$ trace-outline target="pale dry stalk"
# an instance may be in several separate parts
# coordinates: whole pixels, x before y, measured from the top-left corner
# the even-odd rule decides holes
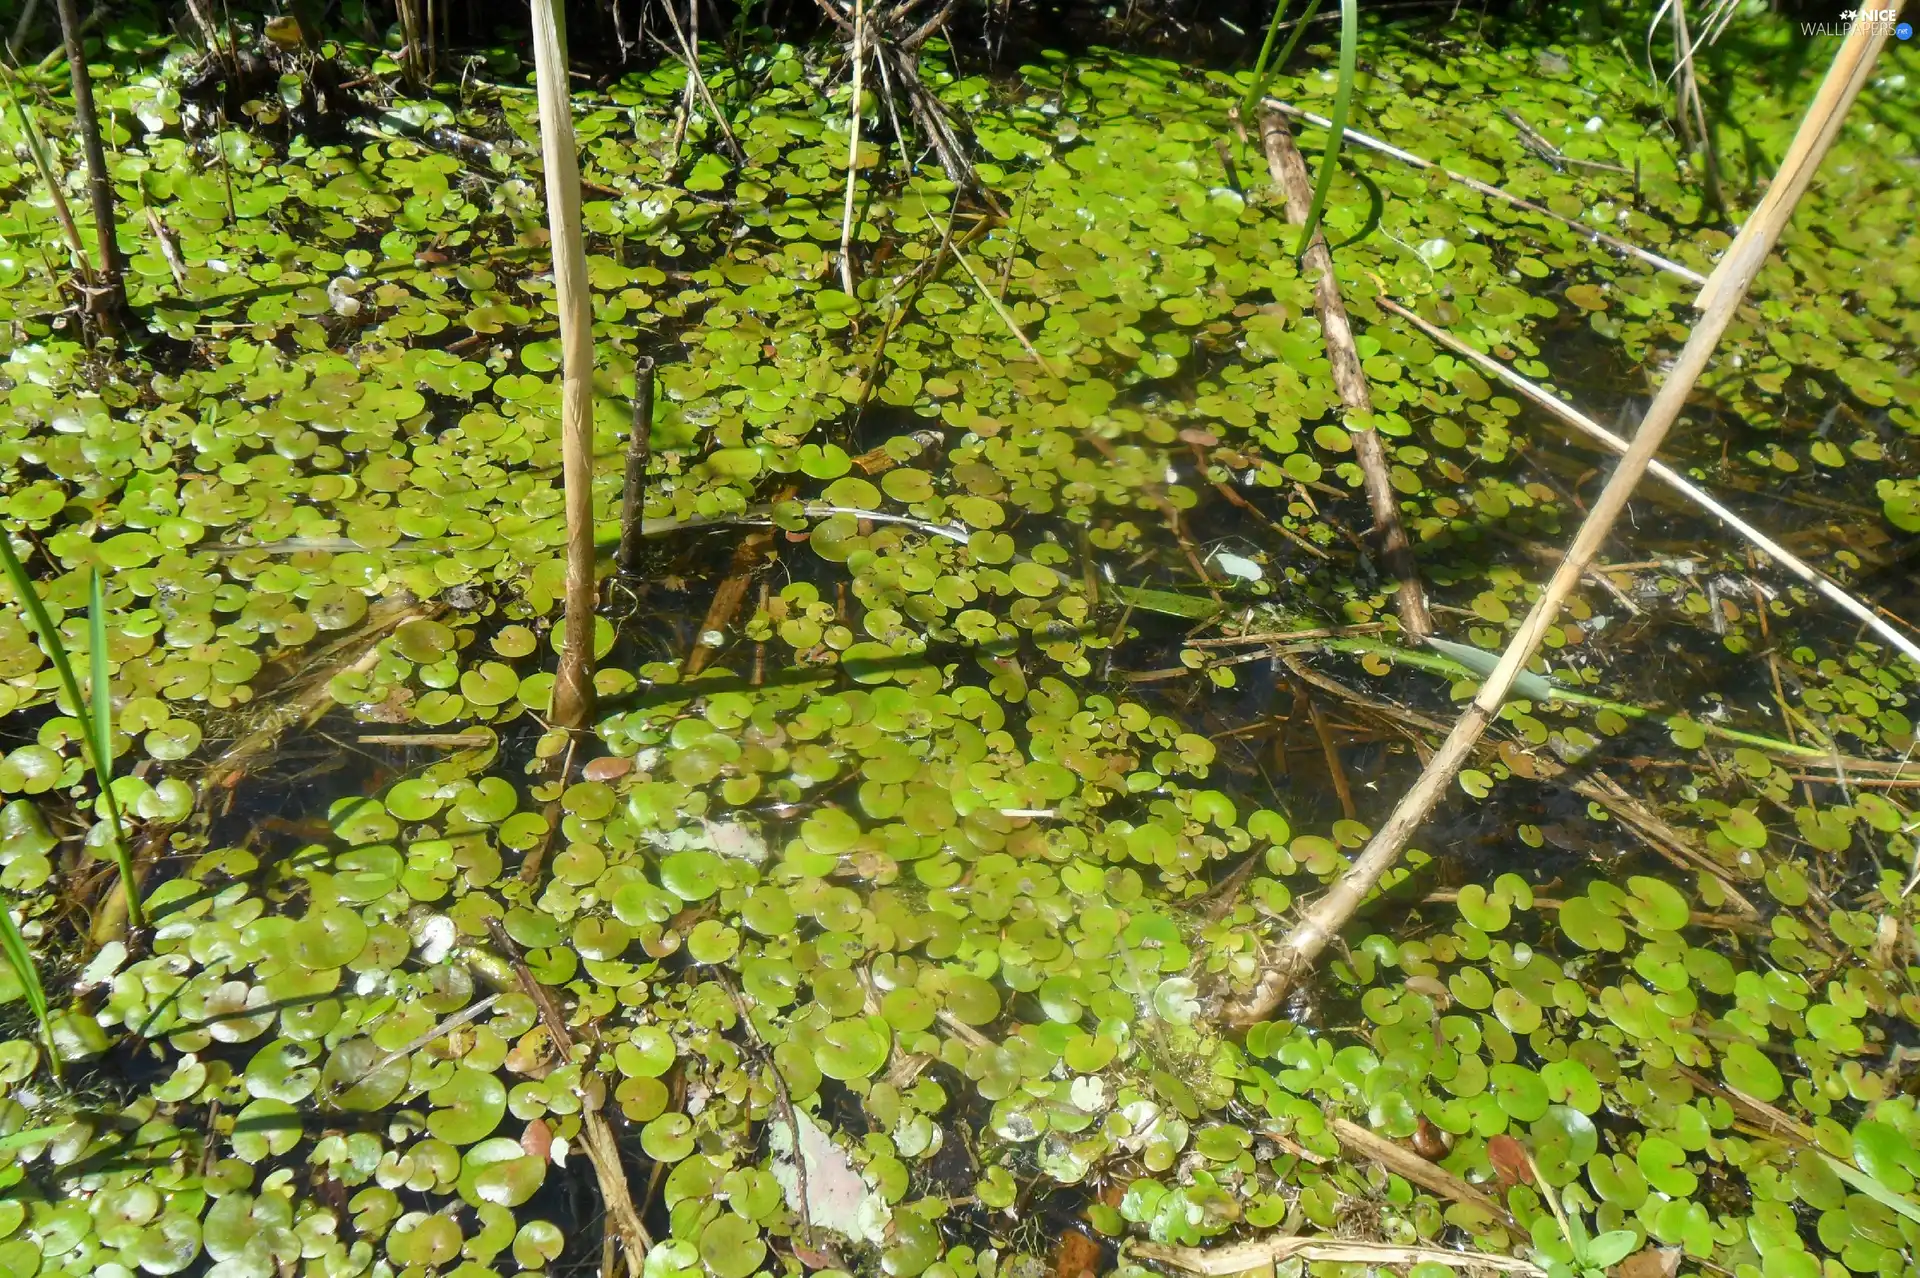
[[[1400,857],[1412,836],[1441,799],[1497,714],[1508,693],[1593,560],[1686,402],[1741,302],[1838,130],[1888,33],[1885,24],[1858,24],[1852,29],[1795,136],[1768,195],[1729,248],[1706,287],[1709,302],[1649,408],[1629,448],[1577,532],[1565,558],[1477,694],[1421,774],[1346,873],[1310,907],[1284,939],[1253,991],[1224,1010],[1229,1022],[1249,1025],[1274,1011]]]
[[[567,566],[563,645],[551,701],[553,724],[574,732],[585,728],[592,714],[592,668],[595,607],[592,419],[593,332],[580,209],[580,181],[571,110],[563,14],[553,0],[532,0],[532,24],[551,251],[562,348],[561,430],[565,513],[567,528]]]

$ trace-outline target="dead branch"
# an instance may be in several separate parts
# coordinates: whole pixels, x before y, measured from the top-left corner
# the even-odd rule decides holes
[[[1398,497],[1392,485],[1384,450],[1377,433],[1370,424],[1353,433],[1353,442],[1387,569],[1397,580],[1397,610],[1404,629],[1422,640],[1433,633],[1433,625],[1405,529],[1400,519]],[[1349,414],[1370,420],[1373,411],[1367,381],[1355,345],[1324,233],[1317,228],[1304,256],[1308,269],[1315,273],[1315,300],[1337,390]],[[1272,179],[1285,191],[1288,222],[1304,226],[1312,201],[1311,180],[1289,129],[1280,117],[1270,112],[1263,115],[1261,133]]]
[[[1840,120],[1864,83],[1868,67],[1889,33],[1886,24],[1855,24],[1795,138],[1769,197],[1784,192],[1779,202],[1750,218],[1721,262],[1725,274],[1649,408],[1632,443],[1578,531],[1564,561],[1522,623],[1499,662],[1419,778],[1346,873],[1312,905],[1285,938],[1259,984],[1257,995],[1227,1009],[1232,1023],[1251,1025],[1281,1005],[1290,989],[1400,858],[1409,840],[1438,803],[1491,723],[1514,683],[1596,555],[1709,362],[1715,348],[1838,129]]]
[[[1334,1118],[1328,1125],[1339,1142],[1351,1152],[1379,1163],[1389,1171],[1444,1198],[1479,1209],[1500,1220],[1511,1222],[1512,1218],[1504,1206],[1445,1169],[1413,1152],[1380,1137],[1369,1130],[1343,1118]]]
[[[578,159],[572,120],[563,16],[552,0],[533,0],[532,25],[552,262],[562,350],[561,424],[567,545],[566,597],[563,646],[552,693],[551,718],[557,726],[575,732],[585,729],[593,713],[592,674],[596,607],[592,449],[594,340],[583,236]]]

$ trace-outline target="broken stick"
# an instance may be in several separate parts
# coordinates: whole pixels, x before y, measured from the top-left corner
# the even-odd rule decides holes
[[[1388,571],[1398,580],[1396,607],[1403,627],[1416,638],[1425,639],[1434,629],[1400,513],[1380,435],[1369,425],[1353,434],[1353,444]],[[1315,300],[1337,389],[1348,413],[1370,416],[1373,410],[1367,382],[1355,345],[1324,233],[1317,229],[1304,257],[1307,268],[1314,273]],[[1263,114],[1261,132],[1271,176],[1285,191],[1288,221],[1304,226],[1313,197],[1306,166],[1283,119],[1270,112]]]
[[[1350,868],[1305,913],[1284,939],[1253,991],[1226,1009],[1228,1022],[1248,1026],[1273,1012],[1401,856],[1412,836],[1445,793],[1495,717],[1513,685],[1588,568],[1681,411],[1780,232],[1837,132],[1889,30],[1884,23],[1854,25],[1797,133],[1765,203],[1747,222],[1722,260],[1712,298],[1649,407],[1630,446],[1576,534],[1566,556],[1472,702],[1415,783]]]

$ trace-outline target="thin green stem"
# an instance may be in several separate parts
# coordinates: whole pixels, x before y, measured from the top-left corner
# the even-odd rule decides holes
[[[89,610],[92,755],[108,821],[111,850],[128,903],[128,920],[130,927],[143,927],[144,919],[134,869],[117,800],[111,787],[113,718],[104,589],[97,567],[90,572]]]

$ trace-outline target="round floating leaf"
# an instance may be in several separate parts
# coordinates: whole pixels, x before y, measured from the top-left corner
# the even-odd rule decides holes
[[[691,902],[705,900],[719,890],[720,875],[723,867],[720,858],[709,852],[691,850],[674,853],[664,858],[661,864],[661,882],[666,889],[682,900]]]
[[[427,1129],[437,1138],[454,1145],[469,1145],[491,1134],[498,1126],[506,1111],[507,1089],[494,1074],[462,1064],[456,1068],[452,1076],[428,1093],[434,1109],[427,1116]]]
[[[1758,1100],[1770,1102],[1781,1096],[1785,1088],[1784,1080],[1779,1070],[1766,1054],[1750,1043],[1737,1042],[1726,1045],[1722,1059],[1723,1076],[1729,1085]]]
[[[728,1211],[710,1222],[700,1234],[700,1256],[717,1278],[746,1278],[757,1270],[766,1257],[767,1249],[760,1236],[758,1227],[751,1221]]]
[[[395,1100],[406,1087],[409,1071],[406,1057],[375,1067],[386,1055],[370,1038],[353,1038],[341,1042],[330,1054],[322,1071],[322,1093],[336,1107],[344,1110],[368,1112],[384,1109]]]
[[[829,1024],[814,1047],[814,1060],[821,1073],[828,1078],[843,1081],[870,1077],[884,1065],[890,1048],[890,1037],[885,1020],[876,1016],[836,1021]]]
[[[693,1152],[695,1144],[692,1132],[692,1121],[686,1114],[675,1111],[662,1114],[646,1124],[641,1133],[641,1144],[648,1157],[663,1163],[679,1162]]]

